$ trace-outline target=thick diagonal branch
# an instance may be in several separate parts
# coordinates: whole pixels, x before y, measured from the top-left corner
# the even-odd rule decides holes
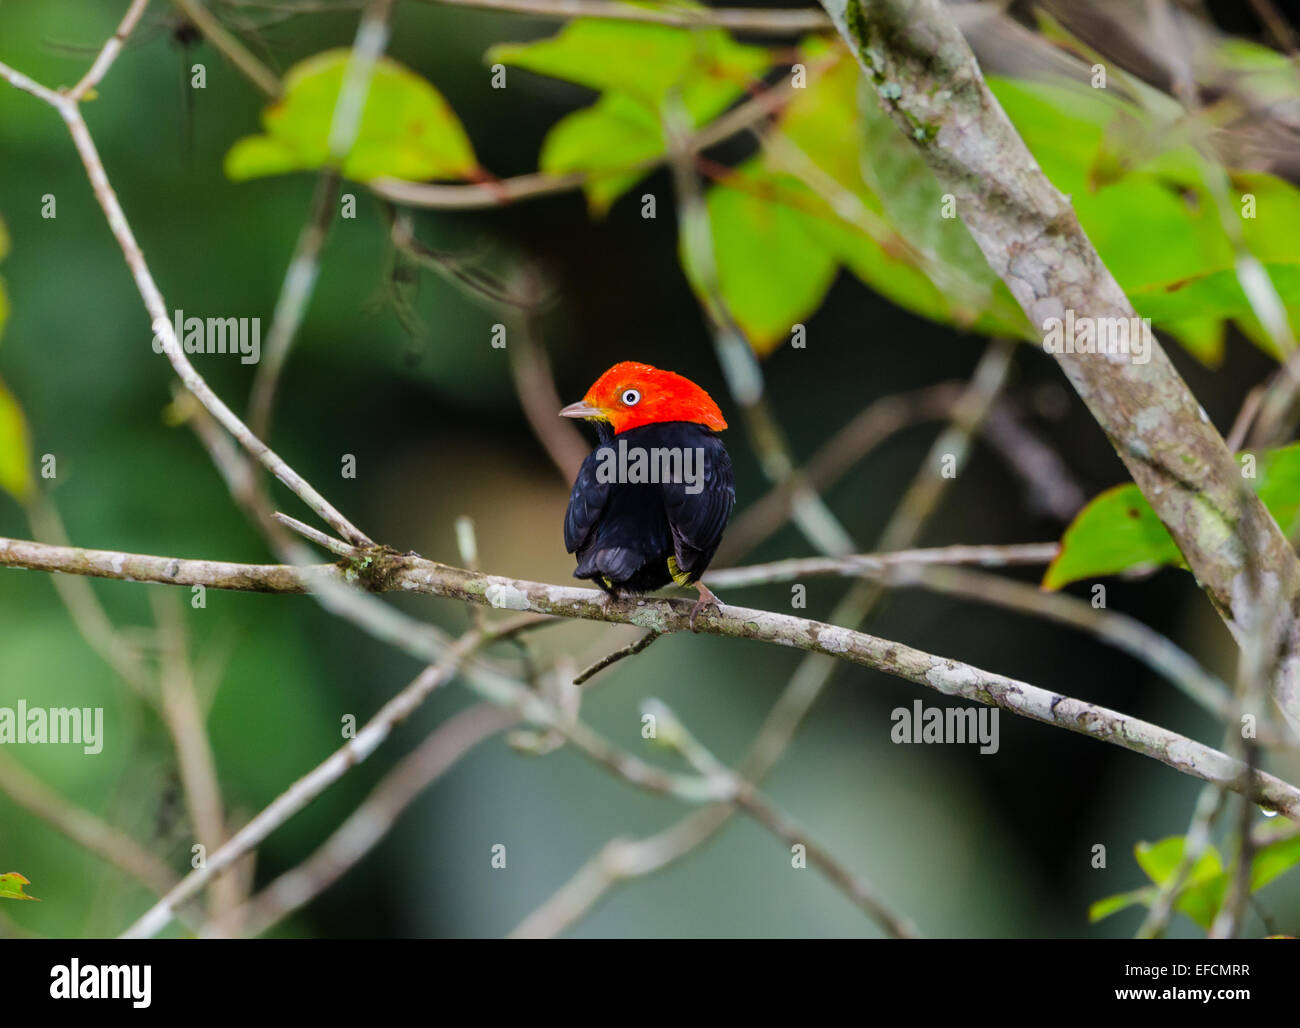
[[[984,81],[972,52],[938,0],[821,0],[881,97],[883,106],[920,149],[943,190],[955,196],[957,210],[994,271],[1003,279],[1034,325],[1042,329],[1051,317],[1133,318],[1135,311],[1081,228],[1069,199],[1047,179]],[[1285,710],[1300,719],[1296,621],[1300,566],[1285,537],[1254,495],[1243,489],[1240,466],[1159,345],[1152,341],[1150,362],[1139,365],[1123,354],[1057,354],[1062,369],[1111,441],[1139,488],[1170,532],[1201,585],[1238,639],[1250,626],[1252,611],[1246,587],[1246,553],[1252,552],[1287,620],[1277,695]],[[1274,606],[1266,596],[1260,607]]]

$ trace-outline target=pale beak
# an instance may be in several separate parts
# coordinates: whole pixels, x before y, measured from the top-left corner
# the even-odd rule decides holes
[[[560,417],[580,419],[587,418],[605,419],[607,415],[601,410],[582,401],[565,406],[559,413]]]

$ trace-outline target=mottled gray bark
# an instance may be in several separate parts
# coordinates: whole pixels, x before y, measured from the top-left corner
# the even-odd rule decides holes
[[[1135,311],[1080,226],[1070,201],[1049,182],[985,83],[972,52],[938,0],[820,0],[880,95],[882,106],[920,150],[994,271],[1001,277],[1036,328],[1073,310],[1076,317],[1131,319]],[[1251,629],[1255,610],[1265,617],[1280,610],[1283,621],[1275,695],[1293,723],[1300,727],[1297,609],[1300,571],[1294,550],[1253,493],[1243,486],[1241,467],[1159,345],[1153,341],[1150,362],[1139,365],[1123,354],[1056,354],[1063,371],[1093,414],[1149,503],[1173,536],[1198,581],[1240,642]],[[1248,588],[1249,562],[1261,571],[1262,589]],[[1135,239],[1134,246],[1159,245],[1157,240]]]

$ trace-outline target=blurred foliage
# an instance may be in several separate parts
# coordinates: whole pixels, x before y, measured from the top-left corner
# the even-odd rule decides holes
[[[479,170],[463,127],[439,92],[427,81],[391,59],[381,58],[374,68],[355,142],[342,165],[344,175],[361,182],[383,176],[410,180],[470,178]],[[262,114],[266,134],[237,141],[225,159],[225,172],[233,181],[322,167],[327,162],[334,111],[349,62],[349,49],[325,52],[295,65],[284,77],[284,96]]]
[[[1089,916],[1092,921],[1098,921],[1134,905],[1150,908],[1155,901],[1161,886],[1167,886],[1183,861],[1185,846],[1184,837],[1170,837],[1153,844],[1142,842],[1135,847],[1135,859],[1154,885],[1098,900],[1090,907]],[[1231,883],[1233,870],[1226,868],[1218,850],[1209,844],[1192,865],[1176,895],[1174,909],[1188,916],[1201,928],[1208,931],[1221,909]],[[1252,856],[1250,890],[1253,894],[1300,863],[1300,836],[1273,841],[1261,847]]]
[[[29,462],[29,440],[25,417],[17,400],[0,379],[0,489],[7,492],[20,502],[27,500],[32,484]],[[0,336],[2,336],[8,310],[3,280],[0,280]],[[0,221],[0,261],[8,253],[9,242],[3,221]]]
[[[489,49],[486,60],[581,84],[602,94],[595,105],[562,118],[548,133],[539,160],[540,170],[555,173],[582,171],[592,174],[584,188],[593,212],[602,213],[643,175],[622,170],[665,153],[666,143],[661,130],[661,109],[671,91],[697,128],[720,113],[773,64],[767,49],[737,43],[720,29],[685,30],[659,25],[579,19],[568,24],[552,38],[528,44],[500,44]]]
[[[20,502],[28,500],[32,485],[32,479],[29,461],[29,439],[25,417],[15,397],[0,380],[0,488],[7,492]]]

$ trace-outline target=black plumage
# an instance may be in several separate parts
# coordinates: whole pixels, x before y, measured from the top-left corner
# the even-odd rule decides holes
[[[693,422],[675,421],[649,424],[614,435],[608,424],[596,423],[602,441],[583,463],[573,487],[565,521],[565,549],[577,556],[576,578],[590,579],[612,596],[649,592],[672,583],[691,585],[701,577],[715,553],[735,503],[734,477],[730,458],[721,440],[710,430]],[[683,463],[678,481],[628,481],[629,475],[610,482],[610,469],[618,467],[620,446],[629,457],[639,447],[651,457],[675,450],[699,465]]]

